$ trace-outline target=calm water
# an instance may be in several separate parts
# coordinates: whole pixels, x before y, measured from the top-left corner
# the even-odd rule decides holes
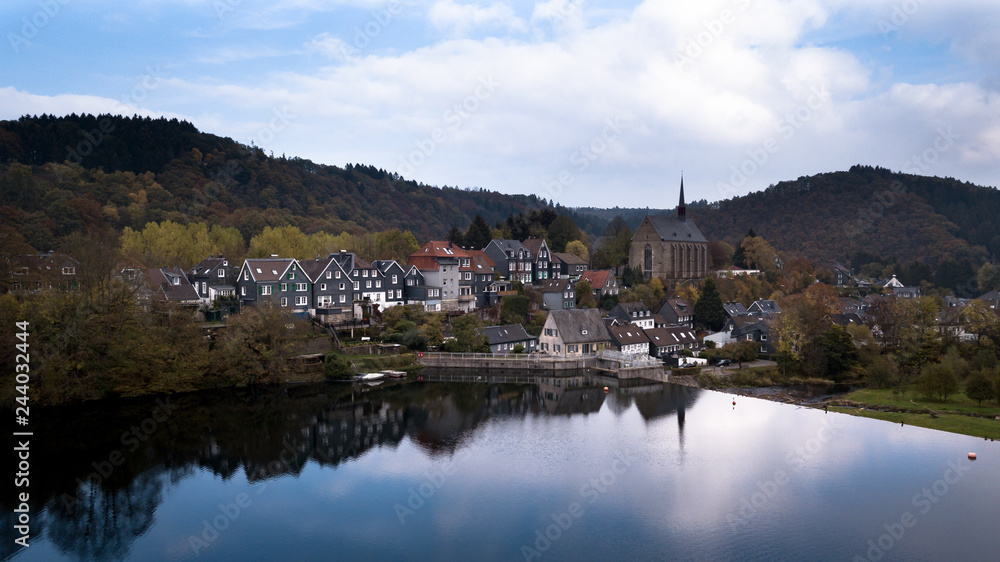
[[[31,451],[32,547],[13,556],[15,560],[99,559],[176,560],[304,559],[563,560],[828,560],[997,560],[1000,550],[1000,443],[740,397],[670,385],[604,389],[605,381],[584,377],[538,379],[534,384],[433,381],[383,384],[375,387],[313,385],[266,391],[174,397],[167,404],[150,401],[39,411]],[[3,555],[12,553],[12,486],[3,486]],[[970,450],[979,454],[974,464],[965,458]]]

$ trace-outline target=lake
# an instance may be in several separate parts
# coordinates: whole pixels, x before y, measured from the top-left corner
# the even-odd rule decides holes
[[[996,560],[1000,555],[1000,443],[670,384],[643,384],[622,388],[614,380],[585,376],[495,380],[424,372],[422,379],[362,386],[340,383],[197,394],[35,410],[31,452],[32,546],[12,555],[18,561],[72,559],[195,560],[287,559],[326,560]],[[3,486],[3,555],[13,554],[13,486]]]

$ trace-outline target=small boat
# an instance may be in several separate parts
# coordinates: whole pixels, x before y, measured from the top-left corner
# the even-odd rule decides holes
[[[374,372],[370,373],[358,374],[358,380],[363,381],[374,381],[382,379],[386,375],[381,372]]]
[[[391,370],[387,370],[383,372],[387,376],[393,378],[404,378],[408,375],[403,371]]]

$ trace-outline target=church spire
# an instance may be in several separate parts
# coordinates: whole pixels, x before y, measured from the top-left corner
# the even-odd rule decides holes
[[[682,221],[686,221],[686,207],[684,194],[683,173],[682,173],[681,177],[679,201],[677,209],[677,215]]]

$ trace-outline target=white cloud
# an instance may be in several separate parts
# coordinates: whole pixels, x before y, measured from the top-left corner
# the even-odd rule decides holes
[[[428,14],[428,21],[439,30],[448,32],[456,36],[466,36],[476,28],[501,29],[513,31],[525,31],[526,27],[524,21],[519,18],[511,7],[502,2],[496,2],[485,7],[474,4],[458,4],[452,0],[439,0],[430,7]]]

